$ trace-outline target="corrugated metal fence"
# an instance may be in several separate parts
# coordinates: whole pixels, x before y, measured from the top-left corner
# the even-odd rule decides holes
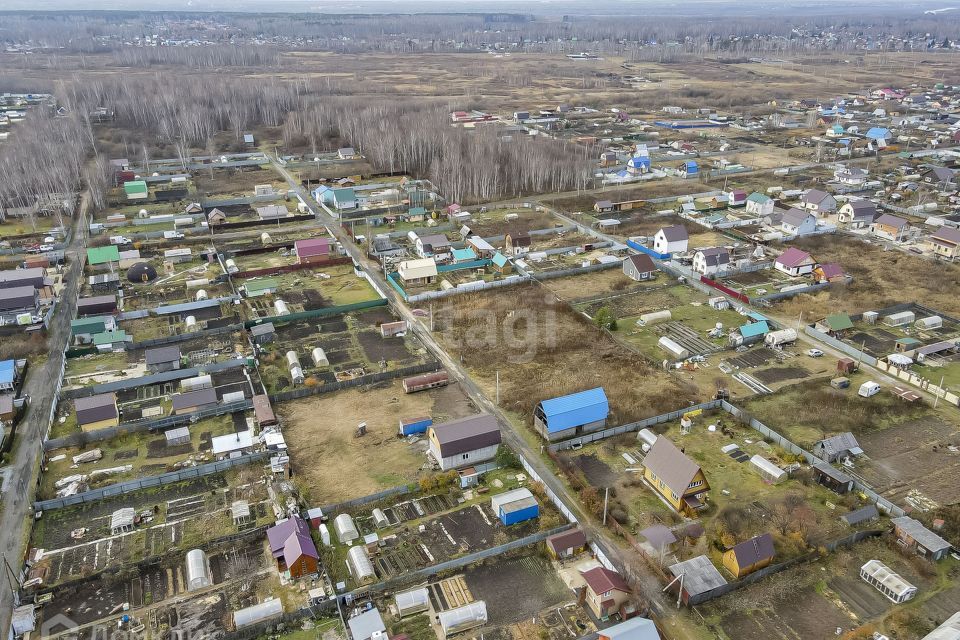
[[[33,506],[35,511],[53,510],[75,505],[98,501],[111,497],[143,490],[149,488],[178,483],[187,480],[223,472],[232,468],[268,459],[273,452],[263,451],[209,463],[190,468],[115,484],[66,497],[34,502]]]

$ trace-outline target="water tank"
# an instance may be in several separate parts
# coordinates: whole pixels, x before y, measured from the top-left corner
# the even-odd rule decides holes
[[[286,353],[286,359],[289,366],[300,366],[300,362],[296,351],[291,350]]]
[[[765,336],[765,344],[769,346],[778,346],[791,343],[797,340],[797,334],[796,330],[792,328],[785,329],[771,332]]]
[[[213,582],[206,553],[199,549],[193,549],[188,552],[186,556],[186,581],[188,591],[193,591],[211,586]]]
[[[199,289],[195,295],[195,301],[202,301],[208,299],[208,295],[205,289]]]
[[[188,328],[192,328],[196,326],[196,320],[195,316],[190,315],[185,318],[185,327]]]
[[[233,259],[227,259],[225,262],[226,267],[229,274],[238,273],[239,269]]]
[[[281,316],[288,315],[290,312],[287,304],[283,300],[277,299],[274,303],[274,308],[277,316]]]

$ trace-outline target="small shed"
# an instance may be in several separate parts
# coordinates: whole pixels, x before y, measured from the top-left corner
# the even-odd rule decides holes
[[[433,425],[433,421],[431,417],[416,417],[412,418],[401,418],[399,421],[399,431],[401,435],[406,436],[424,433]]]
[[[850,526],[855,526],[878,519],[880,514],[875,504],[870,504],[854,510],[840,517],[841,521]]]
[[[535,518],[539,516],[539,505],[530,490],[525,488],[520,488],[493,496],[491,500],[491,508],[503,524],[507,526]]]
[[[857,370],[857,363],[851,358],[846,357],[838,359],[836,367],[837,372],[844,375],[849,375]]]
[[[333,526],[338,539],[343,544],[348,544],[360,537],[355,524],[352,518],[349,514],[344,513],[338,515],[334,520]]]
[[[271,322],[255,325],[250,329],[251,338],[255,344],[261,345],[269,343],[274,341],[276,337],[275,325]]]
[[[839,494],[844,494],[850,491],[853,486],[853,482],[851,478],[828,463],[818,461],[812,465],[814,479],[820,484]]]
[[[678,580],[673,583],[672,588],[681,590],[680,596],[682,601],[690,606],[710,599],[714,590],[724,587],[728,583],[706,555],[701,555],[670,566],[668,570]]]
[[[563,559],[572,557],[584,551],[587,546],[587,540],[585,534],[578,528],[570,530],[553,535],[547,538],[546,543],[547,549],[550,555],[557,559]]]
[[[166,446],[170,447],[184,445],[190,443],[191,437],[189,427],[185,426],[168,429],[165,433],[166,442]]]
[[[406,616],[428,610],[429,606],[429,594],[427,588],[419,588],[397,594],[395,598],[395,602],[399,617],[403,618]]]

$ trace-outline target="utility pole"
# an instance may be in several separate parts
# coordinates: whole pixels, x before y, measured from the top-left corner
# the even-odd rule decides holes
[[[936,409],[940,398],[941,397],[941,393],[945,394],[945,390],[943,387],[943,382],[946,376],[942,375],[941,380],[938,387],[941,391],[935,394],[935,402],[932,408]]]
[[[499,370],[496,370],[496,405],[499,406],[500,402],[500,389]]]
[[[604,504],[603,515],[603,525],[606,526],[607,516],[608,501],[609,491],[609,486],[605,490]]]

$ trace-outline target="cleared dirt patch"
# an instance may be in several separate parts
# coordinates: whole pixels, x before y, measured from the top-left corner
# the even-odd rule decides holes
[[[486,601],[490,625],[510,624],[529,617],[550,606],[574,600],[573,594],[567,589],[547,560],[539,556],[533,555],[489,563],[468,571],[465,576],[467,584],[475,599]]]
[[[781,382],[794,379],[801,379],[809,376],[809,372],[803,368],[795,367],[782,367],[778,368],[772,368],[759,371],[753,374],[757,378],[762,382],[766,384]]]
[[[412,444],[398,434],[399,419],[427,415],[447,420],[473,414],[475,410],[456,384],[439,391],[404,394],[399,381],[394,381],[387,386],[376,389],[342,391],[283,404],[279,411],[284,424],[284,434],[290,448],[298,453],[292,459],[294,473],[303,479],[310,492],[310,499],[318,503],[338,502],[366,495],[415,480],[425,462],[426,441],[422,437],[418,443]],[[359,422],[367,422],[367,435],[357,438],[355,432]],[[435,409],[435,400],[441,395],[444,400]]]

